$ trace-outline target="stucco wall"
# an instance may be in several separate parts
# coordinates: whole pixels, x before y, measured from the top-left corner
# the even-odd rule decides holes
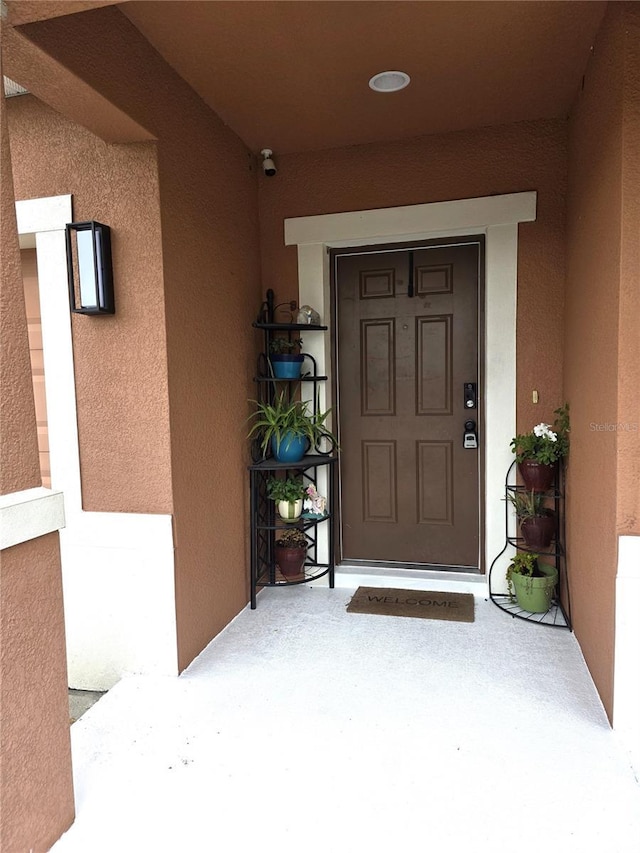
[[[283,246],[283,220],[288,217],[407,205],[532,190],[538,193],[538,221],[520,226],[517,347],[518,425],[524,430],[548,416],[562,401],[562,356],[564,253],[564,210],[566,179],[566,124],[565,120],[521,123],[387,144],[356,146],[341,149],[278,157],[278,175],[274,178],[260,178],[260,221],[264,288],[272,287],[279,302],[297,297],[297,249]],[[540,392],[540,404],[532,405],[531,390]]]
[[[0,575],[2,586],[0,605],[0,703],[2,718],[0,749],[2,754],[0,848],[7,851],[35,850],[43,853],[72,822],[74,816],[67,690],[67,680],[58,534],[54,533],[4,550],[0,555]]]
[[[14,194],[11,178],[11,162],[5,101],[0,111],[2,147],[0,151],[1,159],[2,185],[0,189],[0,238],[2,245],[0,256],[0,337],[3,347],[3,353],[0,359],[0,495],[41,485],[33,393],[20,253],[17,233]]]
[[[116,315],[98,318],[81,315],[72,316],[83,504],[85,510],[132,512],[170,512],[172,508],[161,232],[155,144],[109,145],[29,95],[8,101],[16,199],[26,199],[72,193],[74,220],[97,219],[112,228]]]
[[[72,822],[74,811],[66,686],[66,665],[58,532],[5,548],[0,553],[0,806],[0,849],[45,851]],[[0,344],[0,493],[15,501],[10,494],[40,486],[36,428],[20,252],[18,242],[6,106],[3,98],[0,105]]]
[[[182,105],[180,126],[172,124],[160,138],[159,159],[162,210],[173,486],[177,564],[176,585],[180,669],[187,665],[216,632],[220,631],[248,600],[247,441],[248,400],[256,395],[251,379],[255,372],[256,332],[251,328],[260,304],[256,175],[253,159],[242,143],[197,101]]]
[[[640,141],[640,6],[636,3],[625,3],[624,94],[624,115],[622,145],[622,207],[621,274],[619,308],[618,349],[619,358],[618,377],[618,422],[635,424],[635,428],[618,433],[617,521],[619,534],[640,535],[640,408],[637,395],[640,384],[640,360],[638,356],[640,332],[640,288],[638,284],[640,265]]]
[[[638,410],[632,378],[637,375],[638,336],[637,253],[638,215],[637,198],[638,126],[626,125],[633,92],[625,83],[628,49],[634,45],[627,35],[630,15],[638,19],[633,4],[609,4],[586,75],[584,87],[571,116],[567,232],[566,340],[565,389],[572,408],[572,443],[568,483],[567,537],[575,631],[609,716],[612,712],[617,532],[638,533],[638,471],[639,437]],[[620,490],[618,473],[625,482]]]
[[[176,549],[176,597],[179,663],[182,669],[245,604],[248,596],[247,540],[246,428],[257,344],[251,325],[260,303],[256,173],[252,155],[241,142],[176,75],[117,9],[110,8],[35,25],[24,30],[29,39],[100,93],[96,108],[105,99],[157,137],[157,161],[161,219],[161,245],[136,230],[131,249],[146,255],[145,262],[162,263],[164,323],[155,315],[148,329],[166,334],[166,372],[163,348],[137,335],[135,325],[127,331],[134,351],[143,350],[165,376],[168,402],[171,491]],[[109,184],[108,199],[136,200],[139,186],[148,193],[154,187],[151,174],[144,186],[112,168],[105,152],[153,151],[152,144],[106,146],[98,140],[99,169]],[[145,395],[142,379],[130,388],[129,412],[145,412],[156,394],[153,388]],[[90,408],[83,400],[84,436],[80,434],[82,454],[86,455],[87,423],[95,421]],[[114,319],[105,321],[124,339],[119,301]],[[152,446],[156,433],[145,425],[141,432]],[[143,372],[134,360],[129,379]],[[137,316],[138,327],[147,328],[142,310]],[[112,400],[104,405],[105,418],[114,407]],[[95,326],[108,332],[101,317]],[[149,458],[149,447],[137,450]],[[145,169],[140,163],[135,178]]]

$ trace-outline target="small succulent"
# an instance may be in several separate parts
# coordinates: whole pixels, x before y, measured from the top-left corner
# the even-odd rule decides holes
[[[281,337],[275,337],[270,341],[269,350],[271,354],[292,354],[295,350],[299,350],[303,343],[302,339],[296,338],[291,340]]]
[[[548,516],[553,514],[551,509],[544,505],[545,499],[545,495],[538,492],[530,491],[517,491],[513,492],[508,492],[506,499],[511,503],[515,510],[517,517],[520,521],[527,519]]]
[[[530,578],[543,576],[538,567],[538,561],[539,555],[528,552],[517,552],[512,558],[506,573],[509,595],[513,598],[514,593],[512,581],[512,575],[516,574]]]
[[[293,548],[306,548],[308,544],[308,540],[303,531],[297,528],[292,528],[283,532],[276,544],[277,547]]]

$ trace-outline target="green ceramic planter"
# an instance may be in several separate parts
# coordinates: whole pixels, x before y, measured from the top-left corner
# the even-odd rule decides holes
[[[528,577],[513,573],[511,579],[517,602],[523,610],[533,613],[545,613],[550,609],[551,601],[558,577],[557,569],[553,566],[539,561],[538,568],[546,576],[542,577]]]

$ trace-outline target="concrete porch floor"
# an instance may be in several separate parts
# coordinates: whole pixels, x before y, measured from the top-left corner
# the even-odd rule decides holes
[[[68,694],[70,723],[72,724],[78,721],[98,700],[104,696],[106,691],[93,691],[69,689]]]
[[[608,723],[573,634],[516,620],[478,596],[474,624],[350,614],[344,610],[354,590],[300,587],[265,589],[254,612],[245,609],[179,678],[129,677],[117,684],[71,728],[77,814],[75,825],[53,846],[54,853],[103,853],[143,851],[338,851],[564,851],[605,850],[609,853],[636,853],[640,848],[640,786]]]

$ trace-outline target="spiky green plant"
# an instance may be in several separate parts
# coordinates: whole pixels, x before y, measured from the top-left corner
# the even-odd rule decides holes
[[[310,412],[308,401],[289,400],[284,391],[279,393],[271,403],[254,401],[258,409],[251,416],[253,423],[247,437],[258,436],[264,457],[273,440],[278,451],[285,436],[290,433],[308,440],[311,448],[319,448],[323,439],[335,447],[337,443],[334,435],[324,424],[331,410]]]

